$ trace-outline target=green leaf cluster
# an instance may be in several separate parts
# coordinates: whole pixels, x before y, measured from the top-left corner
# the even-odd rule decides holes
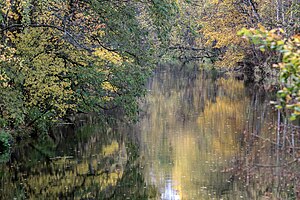
[[[280,79],[281,89],[277,93],[280,103],[276,106],[279,108],[285,108],[291,110],[291,114],[290,119],[293,120],[299,118],[300,114],[300,35],[295,35],[289,38],[283,37],[284,31],[280,29],[275,29],[268,31],[262,27],[259,29],[242,29],[239,33],[239,35],[242,35],[246,38],[250,39],[254,44],[259,45],[260,50],[265,51],[266,49],[270,49],[275,50],[280,53],[280,57],[282,58],[281,62],[273,66],[280,68],[279,81]]]

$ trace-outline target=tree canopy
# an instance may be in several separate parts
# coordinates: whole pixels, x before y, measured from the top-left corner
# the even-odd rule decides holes
[[[86,113],[95,112],[103,114],[116,110],[131,120],[138,110],[136,98],[143,95],[145,91],[144,84],[146,79],[155,65],[162,60],[162,55],[169,50],[171,57],[177,57],[184,62],[195,59],[209,59],[217,66],[232,68],[247,62],[251,68],[258,65],[263,72],[262,64],[275,54],[267,51],[260,52],[236,33],[242,28],[263,27],[267,29],[280,28],[285,32],[287,38],[298,33],[300,28],[300,3],[296,0],[278,0],[275,4],[270,0],[226,0],[222,1],[192,0],[137,0],[133,1],[113,0],[47,0],[0,0],[0,7],[0,96],[0,124],[2,128],[30,127],[38,122],[62,119],[67,115],[82,112]],[[278,55],[270,60],[275,63]]]
[[[259,65],[264,62],[266,57],[270,56],[267,52],[261,53],[236,33],[243,28],[258,28],[262,26],[269,30],[276,28],[282,28],[288,37],[298,33],[300,29],[300,11],[299,13],[300,3],[296,0],[280,0],[276,1],[268,0],[225,0],[221,1],[217,0],[191,0],[187,1],[181,0],[179,3],[181,10],[179,17],[179,30],[173,31],[182,37],[173,37],[172,44],[173,49],[181,50],[185,50],[188,57],[188,50],[198,51],[198,54],[192,56],[201,60],[205,58],[210,58],[214,62],[215,66],[226,68],[232,68],[237,66],[244,62]]]
[[[41,0],[33,1],[29,0],[21,1],[2,0],[0,14],[0,68],[0,127],[5,128],[14,128],[24,126],[31,126],[42,119],[53,120],[61,119],[68,114],[79,112],[95,112],[102,113],[107,110],[117,110],[129,118],[133,117],[137,110],[136,98],[144,94],[144,84],[147,76],[156,62],[160,53],[168,40],[168,35],[172,26],[177,8],[176,1],[168,0],[139,1],[99,0],[55,0],[47,1]]]

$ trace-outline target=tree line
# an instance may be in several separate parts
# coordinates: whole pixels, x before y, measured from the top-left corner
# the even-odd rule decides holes
[[[126,119],[133,120],[138,110],[137,98],[145,94],[145,83],[157,63],[176,58],[184,62],[197,59],[205,63],[209,60],[215,66],[233,70],[240,66],[247,79],[253,82],[254,68],[260,69],[262,81],[268,77],[268,70],[275,64],[279,66],[276,70],[280,73],[281,87],[279,94],[282,106],[293,108],[294,119],[298,117],[299,81],[299,56],[300,0],[142,0],[129,1],[125,0],[49,0],[0,0],[0,7],[0,124],[1,130],[27,130],[46,131],[50,125],[77,113],[97,113],[101,116],[114,112],[121,113]],[[251,44],[245,38],[252,40]]]

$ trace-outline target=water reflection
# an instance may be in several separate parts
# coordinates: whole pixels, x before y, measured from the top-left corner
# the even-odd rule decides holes
[[[137,161],[138,157],[137,146],[129,140],[125,138],[120,130],[114,130],[98,125],[87,125],[74,132],[73,130],[61,129],[56,134],[61,133],[59,140],[55,141],[48,138],[44,138],[39,141],[29,141],[15,148],[12,154],[10,161],[5,165],[0,165],[0,199],[147,199],[152,196],[156,196],[156,189],[150,186],[146,187],[141,171],[141,165]]]
[[[237,166],[243,153],[243,134],[246,129],[256,129],[260,132],[266,121],[272,121],[272,112],[269,116],[268,100],[257,98],[254,107],[252,96],[244,87],[243,82],[228,78],[215,78],[206,73],[198,74],[194,72],[187,73],[169,70],[157,74],[149,83],[150,94],[146,98],[145,106],[146,110],[145,117],[141,120],[139,125],[142,135],[141,143],[143,155],[146,162],[146,178],[150,184],[155,184],[161,193],[161,199],[220,199],[238,199],[248,197],[244,187],[237,180]],[[249,123],[250,118],[260,114],[263,108],[265,115],[260,119],[256,118],[254,123]]]
[[[276,128],[277,115],[271,108],[269,104],[269,97],[259,88],[250,89],[244,87],[243,82],[209,73],[201,73],[194,71],[165,70],[156,74],[149,82],[148,87],[150,91],[146,97],[142,107],[144,111],[137,125],[129,127],[123,124],[113,128],[100,125],[88,125],[75,130],[60,128],[49,138],[38,141],[28,141],[15,148],[8,163],[0,165],[0,199],[138,199],[188,200],[225,199],[296,199],[296,193],[300,188],[300,183],[294,175],[299,172],[299,166],[294,162],[288,167],[284,164],[292,162],[284,154],[300,155],[300,151],[293,150],[280,153],[276,147]],[[288,128],[281,127],[286,133],[287,138],[295,138],[296,131],[294,127]],[[295,144],[299,146],[299,141],[295,140]],[[281,175],[286,175],[286,179],[282,179]],[[285,191],[278,195],[276,191]]]
[[[169,199],[175,200],[179,200],[180,198],[180,194],[179,196],[178,190],[175,190],[174,187],[172,179],[166,179],[166,181],[165,188],[164,188],[162,193],[161,195],[161,199],[164,200],[171,200]]]

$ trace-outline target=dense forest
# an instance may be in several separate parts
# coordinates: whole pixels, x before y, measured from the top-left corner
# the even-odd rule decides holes
[[[300,32],[300,2],[296,0],[225,0],[221,1],[191,0],[151,0],[141,1],[71,0],[67,1],[57,0],[46,1],[42,0],[30,1],[2,0],[0,14],[0,43],[1,49],[0,56],[0,131],[4,138],[9,134],[16,136],[31,133],[39,134],[46,133],[53,124],[72,122],[77,113],[95,113],[102,118],[117,114],[127,121],[135,120],[138,112],[138,98],[145,94],[145,82],[158,64],[177,61],[184,64],[196,60],[204,67],[210,66],[233,73],[240,73],[245,82],[256,82],[264,84],[275,76],[277,82],[275,88],[278,94],[277,108],[292,110],[286,112],[293,121],[300,115],[299,95]]]

